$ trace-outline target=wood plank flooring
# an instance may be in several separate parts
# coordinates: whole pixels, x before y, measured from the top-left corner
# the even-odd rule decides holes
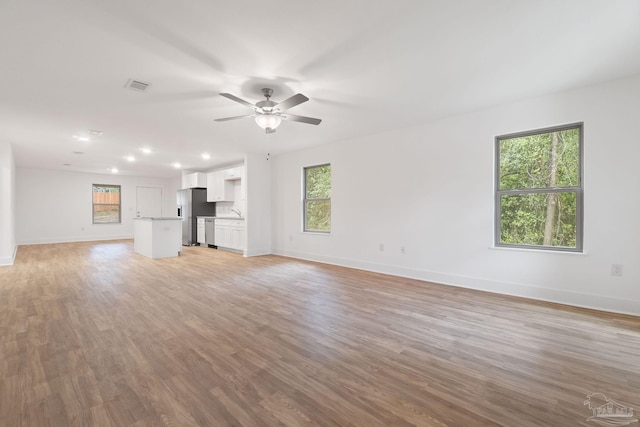
[[[583,403],[589,393],[600,392],[619,403],[640,410],[640,319],[491,294],[274,256],[251,258],[200,247],[185,248],[182,257],[154,260],[134,254],[132,241],[20,246],[14,266],[0,268],[0,426],[369,426],[587,426],[591,412]]]

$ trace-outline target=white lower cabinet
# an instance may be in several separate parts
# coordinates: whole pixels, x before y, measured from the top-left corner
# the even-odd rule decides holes
[[[220,219],[216,218],[215,223],[215,246],[237,250],[244,250],[245,232],[245,225],[244,220],[228,219]]]
[[[205,219],[203,218],[197,218],[197,243],[202,246],[206,245],[206,238]]]
[[[215,222],[215,232],[214,237],[215,245],[219,247],[229,247],[230,243],[230,227],[226,224],[226,220],[216,219]]]
[[[244,229],[244,226],[241,227],[232,225],[230,232],[231,244],[233,248],[239,249],[243,249],[242,246],[242,233]]]

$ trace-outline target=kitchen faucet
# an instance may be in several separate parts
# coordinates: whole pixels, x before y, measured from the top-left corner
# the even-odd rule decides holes
[[[237,217],[241,217],[241,212],[238,210],[234,208],[232,208],[231,211],[232,212],[236,213],[239,216]]]

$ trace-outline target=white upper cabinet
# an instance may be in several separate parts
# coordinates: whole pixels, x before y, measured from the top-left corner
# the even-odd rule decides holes
[[[207,188],[207,177],[205,173],[197,172],[199,173],[193,173],[185,176],[186,180],[184,188]]]
[[[206,176],[207,201],[211,202],[230,201],[235,201],[235,186],[240,185],[243,190],[244,186],[244,182],[243,178],[244,172],[244,165],[235,167],[209,173]],[[244,191],[241,191],[242,197],[244,200]]]
[[[207,202],[234,201],[234,193],[233,182],[225,180],[225,170],[208,173],[206,177],[207,179]]]
[[[243,172],[244,170],[244,166],[240,166],[228,169],[227,169],[223,172],[225,172],[225,180],[241,180],[242,178]]]

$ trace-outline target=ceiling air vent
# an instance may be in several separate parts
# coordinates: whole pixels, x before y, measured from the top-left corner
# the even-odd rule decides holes
[[[129,79],[125,87],[136,91],[145,92],[148,88],[150,85],[150,83],[145,82],[138,80],[133,79]]]

